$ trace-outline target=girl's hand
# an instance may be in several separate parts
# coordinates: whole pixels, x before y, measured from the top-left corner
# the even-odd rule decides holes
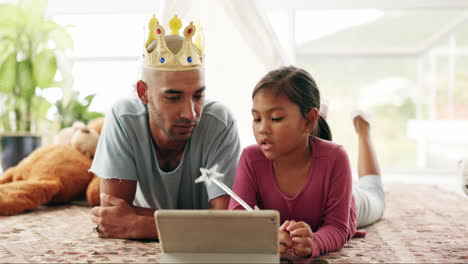
[[[289,221],[286,221],[280,226],[279,231],[279,247],[280,255],[282,256],[286,253],[288,249],[292,247],[293,243],[293,242],[290,236],[289,232],[286,231],[286,230],[290,223]]]
[[[291,221],[286,229],[289,233],[289,234],[293,243],[292,247],[296,255],[299,256],[309,258],[312,254],[313,236],[313,232],[308,224],[302,221],[299,222]]]

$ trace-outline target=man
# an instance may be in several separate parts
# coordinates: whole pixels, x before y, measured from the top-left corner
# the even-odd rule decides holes
[[[240,146],[236,123],[230,112],[221,104],[214,102],[205,102],[205,88],[203,62],[202,56],[191,40],[196,28],[191,24],[184,29],[184,37],[173,35],[165,35],[163,27],[157,23],[150,24],[150,32],[155,33],[146,48],[141,80],[137,82],[138,98],[118,101],[107,116],[94,159],[91,171],[100,177],[101,199],[101,206],[92,209],[92,220],[96,225],[95,229],[100,237],[113,238],[158,238],[153,215],[156,209],[227,209],[230,197],[221,189],[214,185],[195,184],[194,180],[200,176],[200,167],[210,168],[217,164],[220,172],[224,174],[223,182],[229,186],[232,186],[240,150]]]

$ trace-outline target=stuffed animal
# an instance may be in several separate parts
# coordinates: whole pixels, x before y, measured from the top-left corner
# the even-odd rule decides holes
[[[94,176],[87,188],[86,195],[88,203],[88,205],[93,207],[95,206],[99,206],[100,204],[100,180],[98,177]]]
[[[55,144],[67,144],[71,146],[73,136],[79,137],[80,133],[74,133],[79,129],[83,128],[85,125],[81,122],[76,122],[70,127],[62,129],[59,133],[55,138]],[[89,206],[96,206],[100,205],[100,200],[99,177],[94,176],[87,188],[86,195]],[[90,121],[87,126],[92,132],[96,131],[100,135],[104,122],[104,118],[102,117]],[[94,149],[91,153],[95,152],[95,148],[82,146],[81,148],[90,149]],[[90,156],[90,152],[86,154],[86,150],[80,151],[86,155]],[[79,149],[79,146],[72,146],[75,148]],[[75,140],[75,142],[81,142],[81,140]]]
[[[97,147],[97,143],[99,138],[99,133],[94,130],[86,127],[77,131],[73,136],[71,142],[71,146],[75,149],[79,151],[86,156],[92,159],[94,156]]]
[[[102,126],[103,128],[104,119],[102,116],[101,118],[97,118],[92,120],[88,123],[87,127],[94,130],[100,134],[101,134]]]
[[[100,204],[100,181],[98,177],[94,176],[90,183],[89,184],[86,193],[87,200],[89,206],[99,206]],[[87,126],[90,129],[95,131],[100,134],[102,130],[105,118],[101,117],[90,121]],[[97,144],[94,147],[93,155],[94,155]],[[75,137],[79,137],[78,135]]]
[[[63,144],[71,146],[71,142],[72,138],[76,131],[81,130],[79,129],[83,128],[87,126],[82,122],[77,121],[79,122],[74,122],[72,126],[70,127],[63,128],[54,138],[54,144]]]
[[[17,214],[34,209],[44,204],[64,204],[80,198],[86,190],[89,205],[99,205],[99,180],[92,173],[88,171],[91,166],[93,156],[97,145],[99,134],[93,130],[85,127],[78,130],[72,135],[71,146],[64,144],[59,144],[47,147],[38,148],[16,166],[8,169],[0,179],[0,215],[12,215]],[[90,184],[93,179],[94,183]]]

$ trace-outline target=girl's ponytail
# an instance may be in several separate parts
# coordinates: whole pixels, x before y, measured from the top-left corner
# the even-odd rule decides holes
[[[319,114],[319,116],[316,127],[313,133],[313,135],[319,138],[326,140],[332,141],[332,136],[330,128],[325,118],[321,117],[323,116]]]

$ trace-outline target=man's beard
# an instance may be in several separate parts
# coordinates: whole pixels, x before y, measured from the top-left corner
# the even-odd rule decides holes
[[[178,125],[193,125],[195,129],[199,122],[198,118],[194,120],[182,119],[178,119],[172,123],[168,131],[164,126],[160,126],[159,120],[155,120],[158,126],[163,132],[167,137],[174,141],[185,141],[189,139],[192,135],[193,133],[193,129],[190,133],[186,134],[179,134],[175,132],[175,126]]]
[[[151,113],[153,117],[153,121],[157,128],[161,130],[164,134],[166,136],[173,141],[177,141],[181,142],[186,141],[192,136],[194,130],[199,122],[199,118],[195,118],[194,120],[189,120],[185,118],[180,118],[172,122],[169,128],[164,127],[166,123],[167,125],[166,119],[164,119],[162,115],[160,115],[158,110],[153,108],[155,107],[148,104],[148,109]],[[178,125],[194,125],[194,127],[190,134],[181,135],[176,133],[174,129]]]
[[[175,141],[185,141],[189,139],[193,134],[194,130],[199,122],[198,119],[191,120],[185,119],[179,119],[175,121],[171,127],[170,131],[171,133],[170,138],[174,140]],[[174,127],[177,125],[193,125],[193,127],[192,131],[186,134],[176,134],[174,130]]]

